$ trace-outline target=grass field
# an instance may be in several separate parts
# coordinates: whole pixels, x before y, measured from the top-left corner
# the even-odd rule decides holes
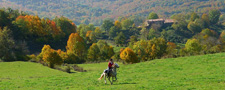
[[[118,70],[118,81],[114,82],[111,86],[108,81],[105,86],[104,80],[99,81],[97,80],[100,76],[103,71],[107,67],[107,63],[87,64],[82,64],[78,65],[89,71],[85,72],[75,72],[70,74],[49,68],[36,63],[26,62],[0,62],[0,90],[18,89],[25,90],[29,89],[30,90],[40,90],[62,90],[66,89],[79,90],[97,90],[101,89],[120,90],[139,90],[143,89],[152,90],[162,90],[160,89],[173,90],[177,89],[180,90],[190,90],[194,89],[213,90],[225,90],[225,53],[220,53],[218,54],[212,54],[208,55],[187,57],[166,59],[161,59],[129,65],[124,65],[119,63],[120,67]]]

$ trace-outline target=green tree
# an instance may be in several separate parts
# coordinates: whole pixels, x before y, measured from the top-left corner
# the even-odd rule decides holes
[[[134,23],[133,21],[129,19],[125,19],[124,21],[123,19],[121,23],[122,27],[123,30],[129,30],[127,29],[131,28]]]
[[[92,46],[89,47],[91,48],[89,48],[87,56],[89,60],[93,62],[93,61],[97,61],[100,56],[100,50],[95,42],[94,44],[93,42]]]
[[[125,44],[126,37],[125,36],[123,33],[124,32],[120,32],[114,39],[116,44],[123,46],[121,45]]]
[[[109,34],[109,38],[113,39],[116,35],[117,36],[118,31],[119,31],[117,27],[115,26],[114,26],[110,28]]]
[[[77,27],[72,21],[65,17],[61,16],[62,17],[57,17],[54,19],[52,20],[55,21],[56,25],[59,26],[66,35],[67,38],[71,33],[75,33],[77,31]]]
[[[148,17],[147,19],[158,19],[159,18],[157,14],[155,12],[151,12]]]
[[[189,20],[194,21],[200,17],[196,14],[198,13],[193,12],[191,15],[191,19]]]
[[[13,51],[15,48],[15,43],[13,39],[11,34],[12,32],[8,29],[6,28],[8,27],[4,27],[3,31],[0,27],[0,59],[2,59],[4,61],[12,61],[16,59],[16,58]]]
[[[105,21],[104,19],[102,26],[100,27],[104,30],[106,31],[104,32],[108,32],[113,25],[114,27],[113,21],[111,20],[106,19]]]
[[[94,31],[96,35],[96,39],[97,38],[101,37],[102,33],[101,29],[98,27],[96,27],[95,31]]]
[[[99,40],[97,43],[98,47],[100,50],[100,58],[101,60],[105,60],[109,59],[115,54],[113,50],[113,47],[112,47],[107,44],[108,43],[103,40]]]
[[[130,36],[129,48],[130,46],[131,48],[134,44],[134,43],[138,41],[138,40],[136,36]]]
[[[221,12],[219,10],[215,9],[216,10],[210,10],[209,13],[209,20],[211,24],[215,24],[218,23],[220,15],[221,15]]]
[[[200,54],[201,49],[202,51],[202,46],[201,46],[199,41],[196,39],[190,39],[186,42],[185,47],[185,48],[188,52],[188,53],[196,55],[194,54]]]
[[[203,14],[201,18],[204,22],[204,27],[207,28],[209,27],[210,23],[209,16],[207,14]]]
[[[194,22],[190,22],[187,27],[191,32],[192,30],[192,33],[197,33],[201,32],[201,27],[197,24]]]

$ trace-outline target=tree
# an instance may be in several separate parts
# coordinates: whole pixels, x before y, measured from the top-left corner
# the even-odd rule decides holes
[[[46,61],[44,62],[48,63],[48,65],[50,68],[54,68],[55,63],[57,65],[59,65],[63,63],[63,60],[62,59],[56,51],[52,49],[51,48],[48,44],[47,46],[44,46],[43,48],[44,50],[43,55],[43,59],[42,57],[43,61]]]
[[[201,32],[201,27],[197,24],[194,22],[190,22],[187,27],[191,32],[192,30],[192,33],[197,33]]]
[[[111,27],[114,26],[113,21],[111,20],[106,20],[108,19],[104,20],[102,26],[101,26],[104,31],[105,29],[105,32],[108,32]]]
[[[176,50],[176,44],[172,42],[167,42],[167,47],[166,51],[168,56],[173,57],[175,56],[173,55],[177,55],[176,54],[175,50],[176,52],[175,48]]]
[[[103,60],[109,59],[115,54],[112,46],[110,46],[103,40],[99,40],[97,43],[97,45],[100,50],[100,59]]]
[[[121,22],[120,22],[117,20],[116,19],[114,26],[118,28],[118,29],[122,29],[122,27]]]
[[[6,28],[8,27],[4,27],[3,31],[0,27],[0,59],[2,59],[4,61],[12,61],[16,59],[16,58],[13,51],[15,48],[15,42],[12,37],[11,33],[13,33],[8,29]]]
[[[126,19],[121,22],[122,28],[123,30],[127,30],[132,27],[132,25],[135,23],[133,21],[129,19]]]
[[[194,21],[200,17],[196,14],[198,13],[193,12],[191,15],[191,21]]]
[[[144,40],[139,40],[141,41],[137,41],[136,44],[135,42],[132,48],[136,54],[137,54],[139,59],[143,61],[147,61],[149,57],[148,58],[149,53],[148,55],[146,51],[147,51],[148,42]]]
[[[114,39],[116,44],[121,45],[125,44],[126,37],[125,36],[121,31]]]
[[[79,58],[83,58],[86,52],[86,44],[83,38],[77,33],[73,33],[69,36],[69,40],[68,38],[66,49],[67,49],[67,54],[71,54],[70,53],[75,55],[79,57]]]
[[[219,16],[220,18],[221,12],[219,10],[215,9],[216,10],[210,10],[209,13],[209,20],[211,24],[216,24],[219,20]]]
[[[151,12],[148,17],[147,19],[158,19],[159,18],[157,14],[153,12]]]
[[[92,46],[91,45],[88,51],[88,52],[87,56],[89,60],[90,58],[90,61],[97,61],[100,56],[100,51],[96,43],[93,43]]]
[[[150,56],[151,59],[160,58],[166,53],[167,44],[165,40],[166,39],[160,38],[154,38],[148,42],[148,47],[146,48],[148,48],[150,52],[146,52],[148,53],[152,53],[150,54],[151,58]]]
[[[132,49],[128,48],[127,48],[120,53],[120,58],[126,62],[129,63],[133,64],[131,63],[136,63],[140,62],[137,57],[135,53],[134,53]]]
[[[114,26],[110,28],[109,34],[109,38],[114,39],[112,38],[116,37],[119,30],[118,29],[116,26]]]
[[[205,28],[209,27],[210,23],[209,16],[207,14],[203,14],[201,18],[204,22],[204,26]]]
[[[52,20],[55,21],[56,25],[59,26],[66,35],[67,38],[71,33],[75,33],[77,31],[77,27],[72,21],[65,17],[61,16],[62,17],[57,17],[54,19]]]
[[[96,35],[96,37],[99,37],[97,38],[101,37],[102,33],[102,32],[99,27],[96,27],[95,31],[94,31]]]
[[[197,39],[190,39],[186,42],[185,47],[185,49],[189,52],[187,53],[194,54],[200,54],[200,52],[202,49],[202,47]]]
[[[131,48],[134,44],[134,43],[138,41],[136,36],[130,36],[129,48],[130,46]]]

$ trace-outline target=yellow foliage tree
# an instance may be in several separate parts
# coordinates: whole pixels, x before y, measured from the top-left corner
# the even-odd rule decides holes
[[[83,58],[85,53],[86,53],[86,44],[83,38],[77,33],[73,33],[69,36],[69,40],[68,38],[66,49],[67,49],[67,54],[73,54],[81,58]]]
[[[129,49],[131,48],[127,48],[120,53],[120,58],[126,62],[129,63],[133,64],[131,63],[138,63],[139,61],[136,55],[133,51],[134,50]]]
[[[62,59],[57,52],[53,49],[50,49],[52,48],[48,45],[44,45],[43,49],[42,47],[41,57],[42,55],[42,60],[47,63],[48,63],[48,66],[52,68],[54,68],[55,63],[56,64],[59,65],[63,63],[63,60]]]

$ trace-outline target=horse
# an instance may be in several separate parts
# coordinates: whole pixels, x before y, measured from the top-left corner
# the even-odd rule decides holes
[[[111,72],[109,73],[109,77],[108,74],[104,71],[101,75],[101,77],[97,80],[101,80],[104,76],[105,84],[108,83],[106,81],[106,77],[108,77],[109,82],[110,80],[111,85],[114,83],[112,82],[117,80],[116,74],[117,76],[117,72],[116,69],[120,67],[119,66],[116,62],[113,66],[113,68]],[[110,77],[112,77],[112,81],[111,82]],[[113,76],[114,77],[116,80],[113,80]]]

